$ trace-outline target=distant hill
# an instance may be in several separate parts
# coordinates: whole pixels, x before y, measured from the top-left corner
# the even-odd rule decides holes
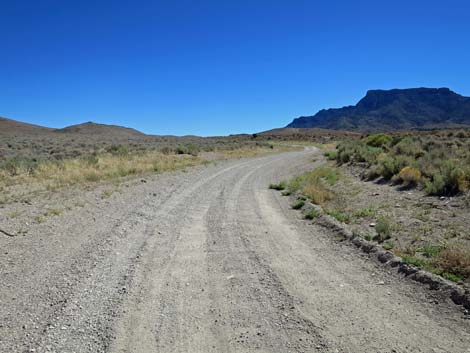
[[[354,106],[349,106],[337,109],[322,110],[313,116],[303,116],[293,120],[287,127],[292,128],[317,128],[368,131],[393,130],[451,128],[463,126],[470,126],[470,98],[458,94],[447,88],[413,88],[411,89],[376,90],[371,90]]]
[[[113,125],[100,124],[91,122],[87,122],[82,124],[74,125],[59,129],[55,129],[16,121],[11,119],[0,117],[0,135],[16,136],[25,135],[37,135],[39,136],[59,134],[68,134],[92,137],[106,136],[108,138],[126,139],[139,138],[149,136],[134,129]]]
[[[134,129],[130,128],[113,125],[100,124],[92,122],[88,122],[80,124],[69,126],[64,128],[55,130],[55,132],[74,134],[79,134],[92,136],[101,135],[105,135],[123,138],[129,138],[142,137],[146,136],[146,135]]]
[[[6,118],[0,117],[0,135],[39,135],[51,133],[53,129],[31,124],[21,122]]]

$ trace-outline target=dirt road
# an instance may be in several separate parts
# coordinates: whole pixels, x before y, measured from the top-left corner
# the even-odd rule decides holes
[[[456,306],[446,303],[435,304],[426,290],[385,271],[347,245],[338,243],[321,228],[301,219],[298,213],[290,209],[287,199],[266,187],[270,183],[312,167],[312,158],[317,151],[306,151],[225,162],[180,173],[167,174],[132,183],[122,192],[103,200],[88,191],[86,207],[76,208],[46,224],[36,225],[23,237],[0,237],[0,352],[437,352],[470,352],[470,323]]]

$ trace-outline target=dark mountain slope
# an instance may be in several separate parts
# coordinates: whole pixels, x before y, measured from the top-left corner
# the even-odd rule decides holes
[[[366,96],[355,105],[336,109],[321,110],[315,116],[306,116],[296,119],[286,127],[293,128],[319,128],[368,131],[410,129],[423,129],[445,127],[453,127],[465,125],[470,125],[470,98],[462,96],[446,88],[417,88],[413,89],[373,90],[367,92]]]

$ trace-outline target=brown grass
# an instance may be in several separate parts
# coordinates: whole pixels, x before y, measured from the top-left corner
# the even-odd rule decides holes
[[[52,189],[65,186],[80,184],[92,183],[105,180],[110,180],[128,176],[149,173],[172,171],[203,163],[205,162],[200,158],[188,155],[165,155],[159,152],[153,151],[148,152],[129,154],[122,156],[105,153],[91,159],[81,158],[68,159],[57,162],[52,162],[48,161],[41,163],[32,171],[27,169],[17,168],[13,176],[5,170],[0,170],[0,185],[5,187],[24,184],[39,183],[46,185],[47,188]]]
[[[470,278],[470,249],[466,248],[459,248],[454,246],[443,250],[437,256],[433,261],[433,265],[438,268],[448,273],[454,274],[462,278]]]

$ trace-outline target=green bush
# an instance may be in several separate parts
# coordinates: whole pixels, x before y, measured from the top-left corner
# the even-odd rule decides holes
[[[328,160],[336,160],[338,155],[338,151],[327,151],[329,152],[325,152],[324,155]]]
[[[453,195],[459,193],[457,192],[465,191],[468,186],[467,178],[465,172],[460,168],[456,166],[453,162],[449,161],[444,161],[440,167],[440,171],[433,175],[431,179],[425,182],[425,188],[427,193],[431,195]]]
[[[435,245],[429,244],[425,246],[419,249],[419,250],[425,257],[432,258],[437,256],[441,253],[440,252],[444,250],[444,247],[440,245]]]
[[[335,210],[328,212],[328,214],[336,219],[341,222],[349,224],[351,220],[351,216],[348,214],[344,212],[336,210]]]
[[[176,149],[176,153],[179,154],[185,154],[190,155],[197,156],[199,152],[199,148],[196,145],[192,144],[187,144],[183,145],[179,145]]]
[[[381,243],[382,242],[386,240],[391,238],[392,230],[390,222],[384,217],[380,217],[376,225],[376,229],[377,235],[376,240]]]
[[[390,135],[382,133],[378,133],[380,134],[375,134],[368,136],[365,140],[365,141],[368,146],[377,147],[385,147],[389,145],[392,141],[392,137]]]
[[[410,264],[416,266],[420,268],[424,268],[426,265],[427,264],[426,261],[415,256],[409,255],[402,255],[402,258],[405,263]]]
[[[301,209],[305,204],[305,200],[299,199],[292,205],[293,210],[294,209]]]
[[[279,182],[281,183],[275,184],[271,184],[269,185],[269,189],[270,189],[279,190],[277,191],[285,190],[287,186],[287,182],[283,181]]]
[[[306,213],[304,217],[306,218],[304,219],[312,220],[316,219],[319,215],[319,212],[317,211],[318,210],[312,209]]]

